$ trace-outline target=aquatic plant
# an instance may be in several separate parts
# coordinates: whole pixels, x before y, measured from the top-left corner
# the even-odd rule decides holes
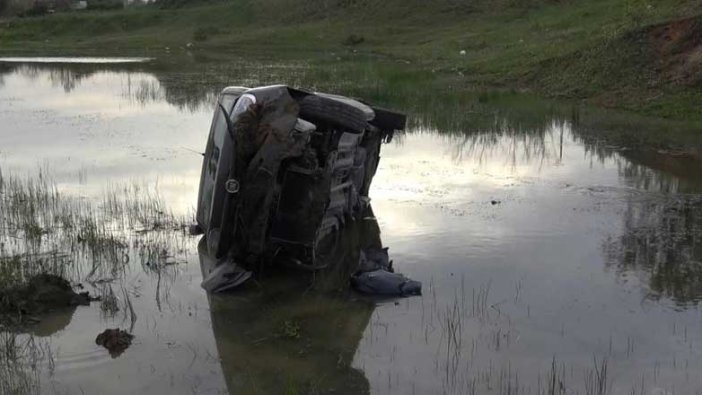
[[[90,281],[118,277],[129,261],[135,257],[153,270],[175,262],[175,255],[183,249],[186,224],[192,221],[186,216],[178,216],[169,211],[163,199],[155,188],[135,183],[128,185],[114,185],[107,188],[100,198],[93,200],[61,192],[44,170],[36,176],[21,177],[0,173],[0,285],[5,286],[18,284],[39,273],[52,273],[75,281],[84,280]]]

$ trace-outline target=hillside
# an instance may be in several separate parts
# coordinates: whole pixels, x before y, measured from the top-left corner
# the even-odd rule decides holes
[[[531,91],[545,96],[584,100],[598,105],[681,119],[702,120],[702,111],[697,104],[702,101],[702,1],[582,0],[482,0],[388,1],[355,0],[273,0],[190,3],[184,0],[171,0],[154,5],[115,11],[72,12],[0,22],[0,52],[4,54],[75,54],[173,56],[189,51],[210,59],[223,59],[244,54],[248,56],[326,62],[330,60],[373,59],[396,61],[425,73],[424,78],[439,78],[466,89],[500,88]]]

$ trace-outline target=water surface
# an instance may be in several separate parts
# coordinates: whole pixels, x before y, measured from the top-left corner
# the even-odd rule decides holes
[[[118,269],[88,270],[93,255],[83,256],[71,279],[116,296],[117,311],[102,303],[44,320],[33,331],[51,350],[37,369],[42,393],[286,393],[463,394],[469,393],[702,394],[702,309],[702,171],[696,158],[605,138],[606,126],[596,127],[588,119],[541,110],[538,105],[519,102],[471,115],[484,100],[467,98],[410,108],[413,127],[383,147],[382,158],[370,195],[379,233],[364,228],[349,230],[333,262],[353,263],[358,235],[378,237],[389,247],[396,269],[424,283],[424,296],[397,300],[369,300],[347,291],[343,274],[316,281],[311,290],[307,276],[290,281],[276,276],[227,296],[208,297],[198,285],[201,280],[197,241],[177,231],[130,232],[125,253],[132,258]],[[190,216],[195,203],[201,158],[217,90],[220,86],[281,82],[310,84],[345,94],[343,86],[368,83],[362,77],[317,73],[303,65],[265,64],[240,67],[228,74],[157,69],[16,64],[0,69],[0,164],[4,175],[33,177],[48,173],[60,193],[104,207],[107,192],[135,185],[154,192],[174,216]],[[96,334],[108,327],[131,328],[136,342],[117,359],[93,343]],[[94,282],[109,277],[109,288]],[[516,115],[533,113],[530,123]]]
[[[140,63],[149,61],[151,58],[139,57],[0,57],[0,62],[13,63],[55,63],[78,64],[111,64],[134,63]]]

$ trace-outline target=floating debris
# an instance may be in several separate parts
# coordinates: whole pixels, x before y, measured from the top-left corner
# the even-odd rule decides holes
[[[359,262],[359,269],[351,278],[351,284],[353,288],[362,293],[389,296],[400,296],[421,295],[422,284],[418,281],[412,280],[399,273],[395,273],[388,255],[388,248],[369,248],[361,251]]]
[[[130,346],[134,336],[126,331],[116,328],[114,329],[107,329],[98,335],[95,341],[97,345],[105,347],[109,352],[112,358],[116,358],[120,355]]]
[[[252,272],[243,269],[232,262],[224,262],[213,267],[204,279],[201,285],[207,292],[217,293],[233,289],[241,285],[251,278]]]

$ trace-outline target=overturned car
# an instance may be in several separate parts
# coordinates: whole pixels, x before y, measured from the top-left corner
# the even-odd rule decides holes
[[[315,270],[326,264],[317,259],[318,246],[323,239],[331,237],[349,220],[358,217],[368,205],[368,192],[379,161],[381,144],[391,140],[395,131],[404,129],[406,121],[405,115],[368,105],[354,99],[333,95],[309,92],[280,85],[256,88],[230,87],[223,90],[218,100],[203,160],[197,207],[197,227],[205,236],[207,253],[216,259],[236,263],[249,270],[272,263],[289,265]]]

